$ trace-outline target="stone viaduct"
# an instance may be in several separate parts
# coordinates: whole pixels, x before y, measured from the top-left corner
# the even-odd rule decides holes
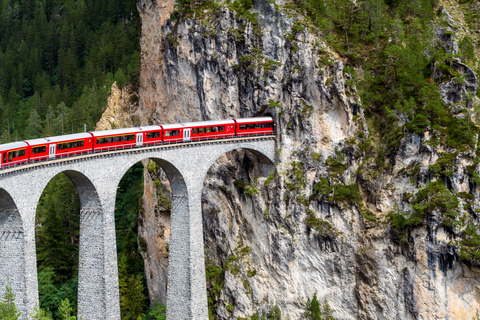
[[[267,174],[273,167],[275,152],[275,141],[273,136],[195,142],[139,148],[92,154],[71,158],[58,159],[38,164],[30,164],[0,171],[0,295],[4,290],[8,279],[16,295],[16,306],[22,313],[21,320],[38,305],[38,294],[35,237],[35,218],[37,205],[43,191],[51,179],[60,173],[66,174],[75,184],[81,202],[79,265],[78,316],[85,320],[100,319],[120,320],[120,309],[114,214],[117,189],[120,181],[128,169],[141,160],[150,159],[159,164],[167,174],[173,191],[171,218],[171,233],[169,251],[167,304],[167,320],[185,319],[208,320],[208,311],[205,273],[201,200],[201,194],[206,173],[216,160],[225,153],[239,148],[249,150],[261,160],[263,173]]]

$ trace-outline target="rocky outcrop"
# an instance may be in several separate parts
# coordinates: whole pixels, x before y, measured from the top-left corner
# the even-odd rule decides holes
[[[242,150],[226,154],[213,165],[205,182],[202,200],[207,274],[212,311],[215,319],[246,317],[265,312],[274,304],[279,306],[283,315],[295,319],[301,318],[307,301],[316,291],[319,298],[327,300],[338,319],[469,319],[480,306],[479,269],[461,262],[453,247],[451,235],[433,221],[409,234],[407,247],[383,217],[392,210],[409,211],[408,194],[414,194],[433,178],[427,169],[438,159],[441,150],[434,150],[428,143],[430,135],[405,135],[397,154],[392,155],[392,173],[358,172],[363,153],[356,142],[369,137],[363,111],[355,88],[341,61],[318,37],[296,22],[298,18],[281,12],[271,2],[255,1],[256,21],[251,21],[224,7],[196,12],[194,16],[170,21],[174,3],[143,0],[138,3],[142,24],[142,57],[140,93],[140,110],[142,123],[159,123],[270,115],[276,120],[278,158],[275,174],[264,176],[254,155]],[[165,297],[165,271],[168,252],[168,220],[164,205],[159,205],[159,188],[151,186],[152,177],[163,190],[168,190],[162,177],[147,174],[143,210],[150,231],[144,236],[149,248],[160,248],[144,256],[150,295]],[[449,189],[470,192],[472,184],[465,168],[472,163],[472,157],[460,154],[456,160],[455,173],[448,178]],[[344,200],[330,201],[323,194],[332,194],[334,186],[340,186]],[[414,182],[405,172],[417,166]],[[360,189],[354,189],[358,178]]]
[[[129,128],[139,124],[139,118],[136,114],[138,107],[138,98],[137,93],[132,91],[130,85],[126,84],[122,90],[118,89],[116,82],[112,84],[110,96],[108,96],[106,109],[99,120],[96,125],[96,130],[107,130],[119,128]]]

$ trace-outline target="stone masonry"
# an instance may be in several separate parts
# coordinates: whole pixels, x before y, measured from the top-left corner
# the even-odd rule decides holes
[[[255,154],[265,164],[262,168],[266,173],[273,168],[275,153],[275,140],[271,137],[258,137],[200,142],[139,148],[96,154],[68,159],[62,159],[0,171],[0,296],[8,281],[16,294],[16,305],[22,313],[21,320],[38,305],[38,293],[35,242],[35,220],[36,208],[42,193],[50,180],[60,173],[66,174],[76,186],[81,204],[78,303],[78,316],[84,319],[120,319],[120,311],[114,216],[116,192],[120,181],[128,169],[140,160],[151,159],[160,165],[169,178],[173,194],[171,216],[171,233],[169,253],[167,307],[167,320],[187,319],[208,320],[208,311],[205,274],[201,201],[202,187],[208,170],[217,159],[227,152],[237,149],[245,149]]]

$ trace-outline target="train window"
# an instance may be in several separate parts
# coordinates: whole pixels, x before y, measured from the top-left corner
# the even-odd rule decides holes
[[[240,130],[246,130],[247,129],[247,125],[245,124],[241,124],[240,126]]]
[[[11,152],[9,152],[9,161],[12,161],[13,157],[14,158],[25,156],[26,152],[26,149],[20,149],[22,150],[18,150]]]
[[[193,128],[192,130],[192,134],[198,134],[199,132],[199,128]]]
[[[9,152],[5,152],[4,154],[3,152],[3,162],[2,160],[3,163],[7,162],[7,153]]]
[[[180,130],[170,130],[165,132],[165,136],[178,136],[180,134]]]
[[[213,131],[214,127],[206,127],[206,132],[209,133],[214,132],[214,129]]]
[[[83,147],[84,145],[84,140],[79,140],[77,141],[69,142],[65,143],[61,143],[57,144],[57,150],[62,150],[74,148]],[[47,150],[45,149],[46,150],[42,152],[44,152]]]
[[[217,126],[218,132],[222,132],[225,131],[225,126],[219,126],[218,128]]]
[[[158,131],[154,131],[156,132],[149,132],[146,134],[146,138],[148,139],[159,138],[160,136],[160,132]]]
[[[44,145],[45,146],[41,146],[33,147],[32,149],[32,153],[35,154],[42,153],[46,152],[46,146]]]

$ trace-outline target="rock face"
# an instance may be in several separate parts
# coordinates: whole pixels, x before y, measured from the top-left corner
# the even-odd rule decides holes
[[[301,319],[307,301],[316,291],[319,299],[328,301],[338,319],[470,319],[480,307],[479,268],[461,263],[448,235],[435,220],[411,233],[406,249],[388,224],[373,223],[361,213],[368,210],[377,220],[398,206],[404,211],[410,207],[405,195],[415,193],[429,181],[428,166],[435,163],[440,153],[429,146],[430,135],[406,135],[392,161],[395,165],[391,173],[372,178],[356,172],[360,161],[354,139],[369,136],[362,108],[355,88],[342,63],[319,38],[308,31],[293,27],[296,19],[275,10],[274,5],[255,0],[258,24],[252,23],[226,8],[192,19],[169,21],[174,3],[139,0],[138,7],[142,21],[142,49],[140,99],[141,123],[162,123],[270,115],[276,120],[278,159],[275,175],[263,176],[256,157],[245,151],[232,152],[219,159],[212,167],[204,185],[203,206],[205,249],[211,311],[215,319],[246,317],[268,311],[272,305],[278,305],[284,318]],[[142,218],[147,227],[141,233],[147,242],[146,271],[151,297],[165,298],[169,226],[167,210],[160,196],[168,193],[168,184],[162,173],[146,173]],[[341,169],[334,179],[347,188],[359,180],[362,205],[345,202],[330,202],[320,195],[329,188],[336,159]],[[453,175],[448,178],[448,185],[454,192],[465,191],[474,194],[478,202],[480,192],[467,173],[466,166],[473,164],[471,156],[458,154]],[[410,165],[418,165],[415,184],[404,172]],[[476,90],[476,78],[474,74],[468,81]]]
[[[119,128],[129,128],[139,124],[138,121],[139,117],[135,114],[138,108],[138,97],[136,93],[132,91],[129,85],[125,85],[121,91],[118,87],[115,81],[111,88],[111,92],[108,98],[106,109],[99,120],[96,125],[96,130],[107,130]]]

